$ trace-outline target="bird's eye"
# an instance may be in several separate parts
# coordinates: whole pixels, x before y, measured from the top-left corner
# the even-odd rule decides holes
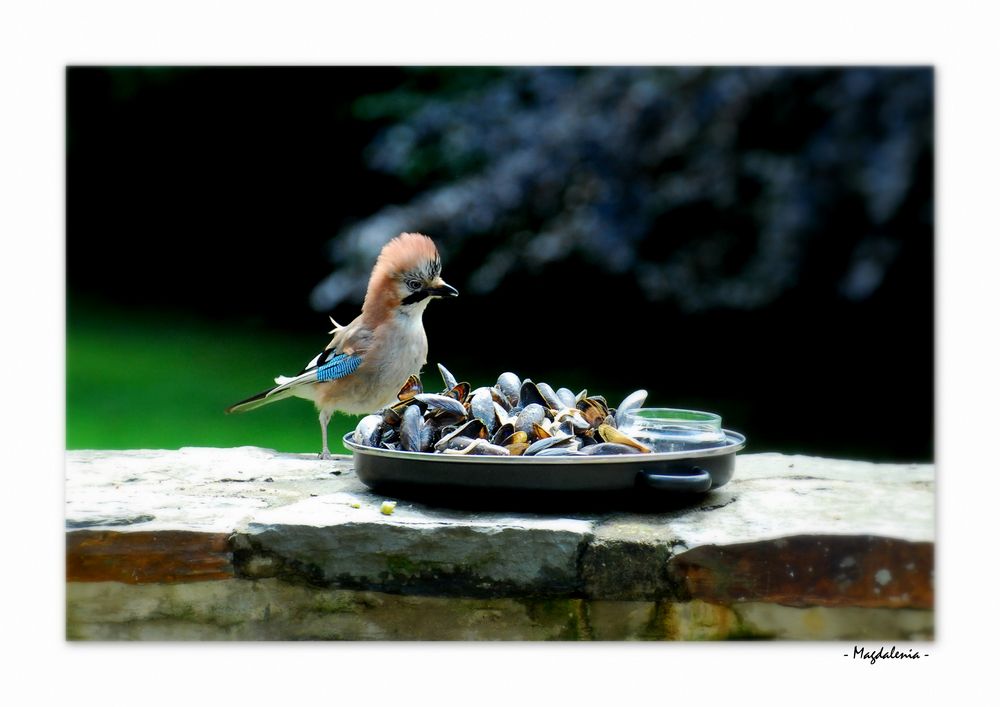
[[[411,291],[415,291],[420,288],[421,284],[418,280],[414,279],[410,279],[406,281],[407,288]]]

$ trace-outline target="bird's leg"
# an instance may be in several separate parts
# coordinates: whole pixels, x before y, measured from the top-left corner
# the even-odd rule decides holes
[[[333,459],[328,447],[328,442],[327,427],[333,411],[322,410],[319,414],[319,419],[322,435],[322,449],[319,458],[325,460]]]

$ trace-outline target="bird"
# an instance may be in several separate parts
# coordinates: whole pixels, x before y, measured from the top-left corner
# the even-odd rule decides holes
[[[333,339],[296,376],[276,376],[275,386],[230,406],[226,413],[246,412],[289,397],[312,399],[318,411],[322,435],[321,459],[331,459],[327,435],[328,424],[335,411],[350,414],[368,414],[390,404],[411,375],[417,375],[426,362],[428,342],[421,317],[431,299],[457,297],[459,292],[441,278],[441,260],[434,241],[425,234],[404,232],[387,242],[380,251],[370,277],[360,315],[344,327],[331,318]]]

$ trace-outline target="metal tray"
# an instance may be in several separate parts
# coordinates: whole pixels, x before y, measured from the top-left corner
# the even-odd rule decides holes
[[[725,429],[727,442],[724,446],[694,451],[629,455],[589,456],[500,457],[481,455],[455,455],[397,451],[361,446],[353,442],[353,431],[344,436],[344,445],[353,452],[355,470],[359,479],[374,490],[402,496],[431,491],[440,497],[444,494],[479,494],[495,492],[545,494],[581,493],[585,494],[628,493],[648,495],[701,494],[724,485],[732,478],[736,453],[746,446],[745,436]]]

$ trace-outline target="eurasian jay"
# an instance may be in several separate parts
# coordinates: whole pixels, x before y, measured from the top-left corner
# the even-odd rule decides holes
[[[229,407],[226,413],[243,412],[292,396],[313,400],[318,410],[322,436],[321,458],[330,459],[326,429],[334,411],[352,414],[368,414],[391,403],[411,374],[417,374],[426,362],[428,343],[422,320],[423,311],[433,297],[456,297],[459,292],[441,279],[441,263],[436,246],[428,236],[415,233],[403,233],[387,243],[380,252],[370,278],[361,314],[348,325],[342,326],[333,321],[333,340],[294,377],[278,376],[275,380],[276,386]]]

